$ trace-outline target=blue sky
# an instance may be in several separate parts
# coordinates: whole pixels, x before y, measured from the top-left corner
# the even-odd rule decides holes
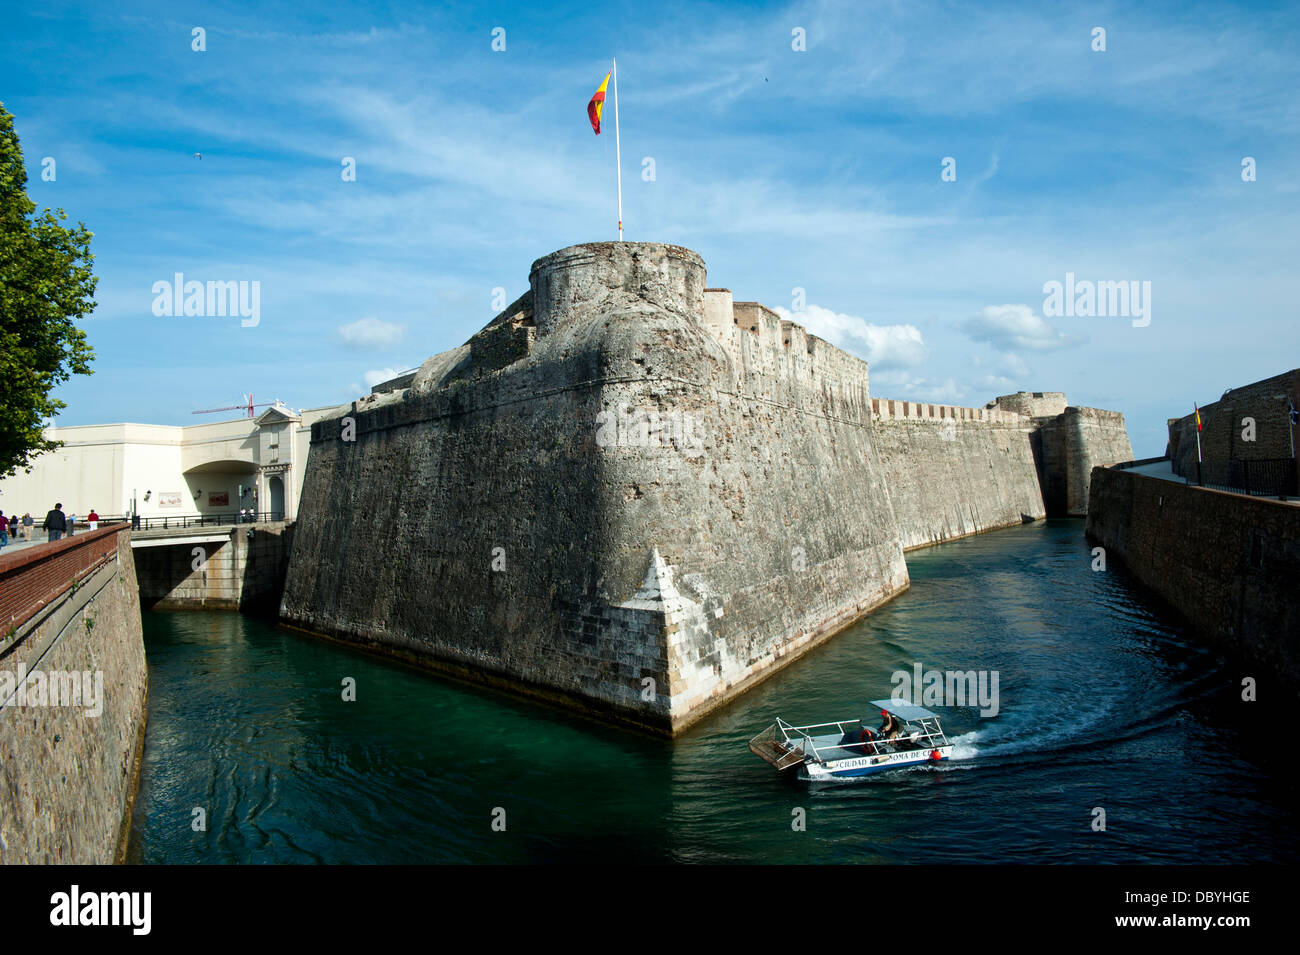
[[[237,404],[244,393],[305,408],[342,402],[368,390],[368,382],[461,343],[490,319],[495,288],[509,301],[526,289],[530,262],[567,244],[615,238],[613,117],[597,138],[585,120],[586,101],[618,56],[626,239],[675,242],[701,252],[712,284],[789,311],[800,288],[807,305],[792,317],[870,361],[873,395],[979,406],[1011,390],[1064,390],[1071,402],[1124,411],[1137,456],[1163,452],[1166,420],[1237,386],[1300,365],[1300,324],[1296,320],[1300,12],[1288,4],[600,3],[565,4],[79,4],[11,10],[0,43],[0,99],[14,116],[37,205],[62,208],[93,230],[99,305],[86,327],[97,354],[95,373],[62,386],[63,425],[129,420],[180,425],[218,419],[192,410]],[[155,316],[153,285],[179,272],[187,279],[260,282],[260,323],[242,328],[237,318]],[[1127,316],[1044,317],[1044,285],[1070,272],[1080,280],[1151,282],[1150,325],[1136,328]],[[356,159],[356,182],[342,180],[342,157]],[[941,180],[943,157],[956,159],[956,181]],[[1256,160],[1256,181],[1242,181],[1242,157]],[[55,159],[56,180],[42,181],[43,158]],[[1105,52],[1094,51],[1093,28],[1105,28]],[[205,30],[205,51],[192,50],[194,27]],[[494,28],[505,29],[505,51],[492,50]]]

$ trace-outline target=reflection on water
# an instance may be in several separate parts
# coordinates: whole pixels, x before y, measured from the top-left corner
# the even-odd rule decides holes
[[[151,715],[129,858],[138,862],[313,862],[340,863],[592,861],[885,862],[1223,862],[1296,861],[1298,838],[1283,785],[1281,747],[1257,737],[1258,717],[1238,696],[1239,669],[1189,640],[1118,570],[1094,574],[1080,521],[1050,521],[975,537],[908,555],[913,589],[670,743],[604,727],[228,613],[145,613]],[[942,710],[959,758],[939,766],[897,771],[854,783],[811,784],[778,774],[747,751],[746,740],[778,716],[799,724],[860,717],[866,700],[890,695],[890,673],[919,664],[930,670],[998,670],[1001,712],[986,720],[973,707]],[[1094,807],[1105,808],[1107,831],[1092,831]],[[356,679],[356,702],[343,701],[343,679]],[[797,807],[807,816],[804,832],[790,826]],[[496,809],[505,809],[505,832],[491,828]],[[194,831],[195,809],[204,809],[207,831]]]

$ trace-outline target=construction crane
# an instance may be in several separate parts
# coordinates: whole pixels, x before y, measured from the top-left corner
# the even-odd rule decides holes
[[[247,400],[247,404],[210,409],[198,410],[192,412],[192,414],[199,414],[216,413],[234,410],[246,410],[248,418],[254,418],[254,407],[261,407],[282,406],[283,402],[277,399],[273,402],[253,404],[253,394],[248,394],[243,397]]]

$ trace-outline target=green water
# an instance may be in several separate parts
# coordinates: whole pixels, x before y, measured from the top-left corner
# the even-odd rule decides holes
[[[1258,737],[1259,713],[1238,698],[1241,667],[1197,646],[1118,569],[1094,574],[1080,521],[1050,521],[980,536],[910,554],[911,590],[672,742],[612,729],[228,613],[145,613],[145,640],[150,669],[150,718],[129,859],[144,863],[709,862],[1293,862],[1300,853],[1277,741]],[[942,711],[961,758],[937,767],[900,771],[859,782],[812,785],[779,775],[749,753],[745,742],[779,715],[797,724],[857,717],[866,699],[890,695],[890,673],[917,664],[936,669],[997,669],[1002,711],[990,720],[965,707]],[[343,701],[344,678],[356,680],[356,702]],[[1092,830],[1097,806],[1106,812],[1106,832]],[[206,829],[195,831],[196,807],[204,810]]]

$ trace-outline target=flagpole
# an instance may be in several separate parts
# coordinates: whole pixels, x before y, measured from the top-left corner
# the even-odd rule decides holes
[[[1199,407],[1194,404],[1196,421],[1196,432],[1198,456],[1198,463],[1202,462],[1200,433],[1201,429],[1201,420],[1199,414]]]
[[[618,192],[618,240],[621,241],[623,228],[622,223],[621,174],[621,149],[619,133],[618,99],[617,90],[617,73],[616,58],[613,59],[613,76],[616,140],[616,157]]]
[[[1294,432],[1295,427],[1293,417],[1296,411],[1293,400],[1289,400],[1288,421],[1288,425],[1290,441],[1291,457],[1294,459],[1296,455],[1295,451]]]
[[[1201,419],[1199,413],[1199,406],[1194,402],[1197,450],[1198,457],[1197,462],[1198,466],[1197,469],[1198,485],[1203,486],[1201,441],[1200,437],[1201,427]]]
[[[1290,441],[1291,456],[1293,463],[1292,474],[1296,475],[1297,465],[1295,464],[1296,454],[1294,433],[1295,431],[1295,423],[1294,419],[1296,412],[1293,399],[1289,399],[1288,420],[1288,429]],[[1297,493],[1300,493],[1300,478],[1296,478],[1297,486]]]

